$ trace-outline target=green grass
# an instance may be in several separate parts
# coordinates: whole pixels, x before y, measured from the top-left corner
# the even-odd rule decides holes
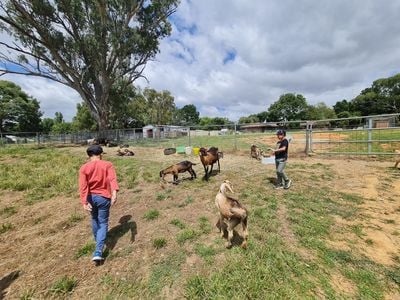
[[[84,216],[82,214],[74,213],[73,214],[72,213],[68,219],[69,222],[72,223],[78,223],[84,219]]]
[[[221,238],[214,226],[214,215],[206,210],[195,220],[167,219],[159,226],[166,226],[173,236],[149,237],[151,242],[149,251],[155,253],[146,263],[146,275],[137,273],[138,266],[135,243],[115,248],[107,254],[108,264],[124,263],[123,271],[102,273],[96,283],[100,299],[163,299],[171,296],[171,291],[177,292],[176,297],[185,299],[383,299],[391,291],[400,292],[400,273],[398,253],[393,254],[394,267],[384,266],[365,257],[356,246],[371,248],[375,246],[366,236],[365,217],[359,207],[365,200],[358,195],[334,191],[328,187],[337,179],[331,164],[312,164],[298,163],[288,165],[288,170],[297,184],[290,190],[277,192],[265,185],[267,175],[240,182],[237,189],[241,199],[249,210],[249,238],[248,249],[244,250],[236,245],[230,249],[224,248],[225,239]],[[77,170],[86,157],[83,150],[81,156],[71,158],[59,149],[16,149],[12,152],[8,147],[0,150],[0,169],[5,168],[11,177],[14,173],[19,181],[3,192],[18,187],[29,204],[34,205],[39,201],[50,200],[66,190],[67,197],[77,199]],[[109,156],[116,167],[121,187],[141,198],[142,184],[159,182],[158,173],[161,168],[161,163],[149,160],[127,160]],[[178,201],[171,201],[171,210],[181,203],[183,208],[199,200],[196,193],[197,189],[213,190],[218,177],[214,177],[208,182],[201,181],[185,182],[174,188],[184,192],[185,196]],[[79,275],[72,273],[51,284],[49,298],[68,298],[78,282]],[[0,218],[8,218],[0,226],[0,232],[17,231],[18,226],[11,223],[20,212],[20,201],[16,204],[0,207]],[[65,215],[65,220],[62,224],[71,226],[81,223],[84,217],[83,213],[71,211]],[[89,242],[70,255],[76,259],[91,255],[95,246],[93,242]],[[36,229],[48,225],[49,216],[34,215],[26,224]],[[30,177],[35,173],[46,172],[53,175],[40,178],[24,178],[10,163],[15,160]],[[153,193],[150,205],[161,205],[168,204],[157,202],[168,198],[172,191],[165,190]],[[332,281],[335,274],[342,276],[352,288],[347,292],[337,288]],[[143,220],[153,220],[161,216],[161,210],[150,209],[143,214]],[[336,249],[331,245],[338,235],[344,239],[339,241],[349,244],[343,249]],[[44,292],[31,290],[23,293],[24,299],[35,298]],[[65,157],[64,170],[52,170],[50,166],[60,163],[59,156]],[[237,172],[229,171],[217,176],[240,176]],[[353,222],[344,222],[337,226],[335,222],[339,217]],[[189,263],[192,257],[197,258],[195,267]],[[390,219],[382,220],[388,224],[397,225]],[[62,183],[59,176],[65,176],[67,183]],[[0,171],[0,186],[5,178]],[[203,140],[211,145],[215,139]],[[232,135],[223,142],[232,142]],[[241,234],[240,224],[235,232]],[[400,235],[396,229],[392,234],[396,236]],[[317,184],[311,179],[318,178]]]
[[[167,240],[164,238],[158,238],[153,240],[153,246],[154,248],[159,249],[165,247],[167,244]]]
[[[158,192],[157,194],[156,192],[156,199],[157,201],[161,201],[165,200],[169,198],[169,194],[167,193],[162,193]]]
[[[162,288],[166,286],[170,286],[176,281],[180,278],[181,273],[180,272],[180,268],[185,259],[186,255],[180,251],[179,253],[170,255],[152,267],[151,271],[150,276],[147,283],[148,289],[151,295],[159,295]]]
[[[199,229],[201,233],[205,234],[209,234],[211,232],[212,228],[210,223],[208,219],[208,218],[203,216],[199,218]]]
[[[184,229],[186,226],[183,222],[178,219],[172,219],[170,222],[170,224],[174,225],[179,228],[182,229]]]
[[[198,255],[208,262],[212,262],[214,257],[217,253],[217,251],[214,247],[205,245],[203,244],[196,244],[194,248],[196,254]]]
[[[15,206],[8,206],[10,207],[6,207],[0,211],[0,215],[5,217],[6,218],[11,216],[17,213],[17,210]]]
[[[14,225],[10,223],[3,223],[2,225],[1,223],[0,230],[0,234],[2,234],[13,229],[14,229]]]
[[[52,284],[50,288],[49,287],[49,292],[50,294],[59,295],[66,295],[72,293],[78,282],[76,278],[72,277],[64,276]]]
[[[185,229],[183,230],[177,234],[176,238],[177,242],[181,247],[186,241],[193,240],[198,236],[198,232],[192,229]]]
[[[151,210],[146,211],[144,215],[144,218],[147,220],[153,220],[159,217],[160,213],[158,210],[154,209],[149,209]]]
[[[0,156],[13,152],[11,157],[16,159],[9,161],[0,161],[0,168],[3,170],[0,173],[0,189],[7,190],[28,192],[27,201],[29,203],[50,199],[56,194],[71,195],[75,194],[77,181],[76,173],[79,169],[80,164],[84,162],[83,157],[72,155],[56,148],[34,148],[28,147],[12,147],[0,148]],[[76,170],[76,172],[71,172],[71,170]]]
[[[88,243],[83,246],[83,247],[79,249],[75,255],[76,260],[77,259],[81,257],[91,255],[94,251],[96,246],[94,242],[88,242]]]
[[[25,291],[19,296],[19,299],[22,300],[32,300],[36,299],[35,295],[35,291],[34,289],[30,289]]]
[[[190,204],[193,203],[194,200],[192,196],[188,196],[184,199],[186,200],[182,203],[178,204],[178,207],[185,207]]]

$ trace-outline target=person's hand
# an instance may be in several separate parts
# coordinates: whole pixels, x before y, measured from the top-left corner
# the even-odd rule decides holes
[[[84,210],[85,210],[90,213],[92,211],[92,207],[90,203],[85,204],[83,206]]]

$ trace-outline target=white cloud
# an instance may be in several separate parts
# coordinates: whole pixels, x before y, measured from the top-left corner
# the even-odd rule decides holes
[[[170,90],[178,107],[188,104],[195,104],[202,116],[221,116],[236,120],[240,117],[265,110],[284,93],[292,92],[303,94],[310,105],[323,102],[330,106],[343,99],[351,100],[376,79],[391,76],[400,72],[398,57],[400,42],[400,24],[397,13],[400,9],[400,2],[396,0],[379,1],[371,0],[339,0],[335,1],[291,0],[274,1],[270,0],[206,0],[198,1],[182,0],[177,12],[172,18],[173,31],[171,36],[161,41],[160,52],[154,61],[148,63],[144,73],[150,82],[137,81],[142,87],[149,86],[158,90]],[[72,89],[41,79],[9,76],[41,102],[41,107],[47,116],[53,116],[55,111],[61,111],[67,119],[75,114],[79,97]]]
[[[62,84],[42,78],[10,74],[5,74],[1,79],[12,81],[21,86],[22,90],[39,101],[40,103],[40,109],[43,113],[43,117],[55,118],[55,112],[62,112],[65,121],[71,121],[76,114],[76,107],[77,103],[81,102],[80,97],[76,91]]]

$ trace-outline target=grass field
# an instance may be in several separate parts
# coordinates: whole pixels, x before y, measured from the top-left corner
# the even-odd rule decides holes
[[[90,231],[89,218],[82,210],[77,194],[77,178],[79,166],[86,160],[84,147],[43,148],[39,147],[0,147],[0,278],[18,270],[20,275],[0,288],[0,294],[7,299],[41,299],[45,298],[94,299],[394,299],[400,298],[400,233],[398,228],[400,208],[398,202],[400,181],[391,161],[358,161],[311,158],[298,154],[291,156],[286,170],[294,183],[290,190],[273,190],[274,168],[250,159],[247,151],[226,151],[221,163],[221,173],[214,173],[208,182],[201,179],[204,173],[198,158],[190,155],[163,155],[161,147],[133,148],[135,157],[116,157],[114,148],[106,149],[105,159],[112,161],[116,167],[121,189],[118,203],[112,209],[107,243],[105,265],[94,267],[90,260],[94,245]],[[236,196],[249,209],[249,246],[246,251],[237,246],[226,249],[216,227],[217,215],[214,200],[220,184],[225,178],[233,182]],[[179,174],[181,181],[178,185],[159,182],[158,173],[162,169],[185,158],[197,163],[195,170],[199,178],[191,181],[188,174]]]

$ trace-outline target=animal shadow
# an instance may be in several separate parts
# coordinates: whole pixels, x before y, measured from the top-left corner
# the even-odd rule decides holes
[[[238,234],[236,230],[234,228],[233,231],[233,237],[231,241],[231,245],[229,248],[233,247],[234,246],[241,246],[244,240],[244,238]],[[222,226],[223,234],[223,238],[227,240],[228,238],[227,224],[223,222]],[[219,219],[216,224],[216,226],[220,231],[221,225]]]
[[[131,214],[120,217],[119,224],[109,230],[107,235],[106,244],[106,249],[107,253],[114,249],[115,246],[119,239],[127,233],[130,232],[130,241],[133,242],[135,241],[135,237],[137,233],[137,226],[136,222],[132,221],[130,221],[132,218]]]
[[[208,173],[207,177],[205,174],[202,178],[202,180],[208,181],[209,178],[214,176],[218,175],[219,171],[218,173],[218,170],[214,170],[210,173]]]
[[[277,178],[272,177],[268,177],[267,179],[269,183],[274,184],[274,185],[277,184]]]
[[[0,279],[0,299],[4,299],[6,295],[6,289],[10,286],[13,281],[19,277],[20,271],[18,270],[16,271],[14,271],[6,275]]]
[[[192,181],[197,178],[187,177],[181,177],[183,178],[179,178],[175,181],[167,182],[170,183],[177,185],[182,182],[188,181]]]

